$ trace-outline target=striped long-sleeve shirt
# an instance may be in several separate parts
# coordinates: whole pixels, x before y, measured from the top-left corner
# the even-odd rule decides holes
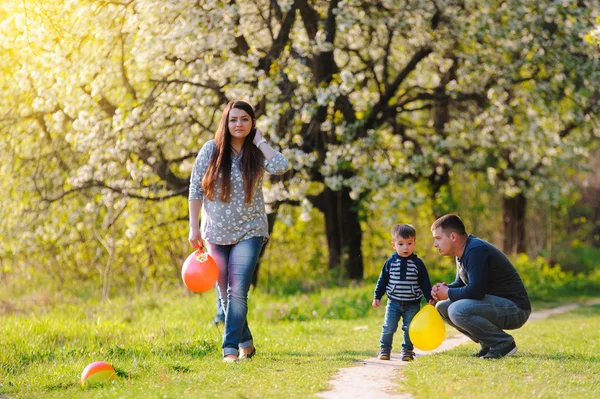
[[[431,284],[427,270],[423,261],[414,253],[406,258],[394,253],[385,263],[380,274],[375,291],[375,299],[381,299],[384,293],[388,295],[388,298],[404,302],[419,303],[423,295],[428,301],[432,299],[431,294]]]

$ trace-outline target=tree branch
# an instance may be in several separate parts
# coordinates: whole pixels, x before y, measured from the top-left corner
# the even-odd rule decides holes
[[[163,201],[167,199],[179,196],[187,196],[189,191],[189,186],[175,192],[161,196],[147,196],[136,194],[125,189],[111,186],[102,181],[90,180],[84,184],[84,185],[67,190],[54,196],[48,196],[41,194],[42,200],[46,202],[56,202],[72,194],[94,188],[104,188],[123,195],[128,198],[138,199],[152,201]]]
[[[125,65],[125,38],[123,33],[120,34],[121,49],[121,53],[120,66],[123,85],[124,85],[128,93],[131,94],[134,100],[137,100],[137,94],[135,90],[131,84],[127,74],[127,71]]]
[[[176,176],[172,171],[170,167],[173,162],[165,158],[159,146],[158,153],[159,160],[151,164],[149,160],[154,154],[145,146],[138,154],[143,162],[152,168],[152,169],[156,175],[167,183],[167,189],[174,190],[172,189],[178,190],[189,186],[189,178],[184,179]]]
[[[271,48],[267,54],[259,60],[259,68],[267,72],[269,72],[272,62],[279,57],[281,53],[290,39],[290,34],[294,24],[297,6],[295,2],[292,7],[285,16],[278,35],[274,41]]]
[[[205,83],[195,82],[189,81],[182,79],[152,79],[149,81],[164,84],[188,84],[194,86],[212,90],[216,93],[219,98],[220,104],[225,104],[229,102],[229,100],[223,91],[221,86],[219,86],[216,82],[212,81]]]
[[[378,123],[379,115],[387,106],[392,97],[395,95],[399,87],[409,74],[416,69],[416,67],[420,61],[427,57],[433,50],[429,47],[425,47],[416,52],[408,63],[398,74],[391,84],[388,85],[385,91],[378,101],[373,107],[363,126],[363,133],[359,136],[363,136],[367,130],[375,128]]]

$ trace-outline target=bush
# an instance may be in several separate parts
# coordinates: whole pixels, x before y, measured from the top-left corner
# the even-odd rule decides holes
[[[552,299],[558,297],[562,297],[592,295],[597,295],[600,290],[600,268],[588,274],[578,273],[563,270],[559,264],[549,265],[544,258],[540,257],[530,259],[527,255],[521,254],[514,261],[515,266],[522,278],[531,299],[536,300]]]
[[[589,273],[600,267],[600,249],[586,246],[582,246],[580,242],[574,240],[571,245],[565,248],[559,248],[556,253],[552,258],[552,263],[560,264],[563,270],[572,271],[576,273],[580,272]]]

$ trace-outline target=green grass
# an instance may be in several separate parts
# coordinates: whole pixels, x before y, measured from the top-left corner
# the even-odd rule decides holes
[[[400,390],[411,393],[415,398],[430,398],[434,397],[453,398],[505,398],[509,395],[511,399],[526,398],[600,398],[600,306],[588,306],[543,320],[529,322],[522,328],[513,332],[519,351],[511,357],[494,361],[472,358],[467,355],[477,351],[480,347],[473,343],[462,345],[453,350],[441,353],[437,355],[424,357],[404,368],[403,373],[405,378],[400,381]]]
[[[372,286],[368,285],[324,289],[317,293],[282,296],[272,296],[258,291],[251,294],[249,319],[258,353],[254,360],[231,364],[222,364],[220,352],[220,330],[209,325],[214,311],[214,292],[193,296],[180,289],[153,296],[148,295],[102,303],[55,295],[28,298],[18,301],[1,301],[0,314],[0,398],[193,398],[197,397],[294,398],[309,397],[328,387],[327,381],[340,369],[376,353],[384,309],[371,309]],[[520,397],[584,397],[598,389],[599,360],[600,337],[592,326],[600,326],[600,310],[596,307],[547,320],[529,323],[515,333],[520,347],[519,356],[492,363],[484,363],[464,356],[476,348],[470,344],[451,352],[423,358],[407,367],[404,387],[416,396],[431,397],[439,388],[442,397],[465,396],[461,389],[474,390],[472,397],[494,397],[506,394],[505,385]],[[79,384],[80,374],[87,364],[101,360],[111,363],[119,375],[118,381],[82,389]],[[503,387],[495,392],[493,386]]]
[[[141,297],[131,301],[119,300],[106,304],[91,304],[76,300],[56,304],[28,301],[29,305],[20,308],[14,305],[0,317],[0,398],[65,398],[69,397],[102,398],[172,398],[195,397],[304,397],[327,388],[327,381],[339,368],[375,353],[383,313],[372,309],[364,299],[364,286],[330,290],[326,293],[283,298],[276,303],[273,298],[260,293],[251,295],[252,312],[250,318],[258,354],[254,360],[235,364],[222,364],[220,352],[220,330],[209,325],[214,311],[214,293],[190,296],[180,289],[159,298]],[[82,389],[78,384],[81,373],[87,364],[100,360],[107,361],[114,366],[120,376],[117,382]],[[345,297],[347,302],[335,301],[337,297]],[[308,317],[312,320],[300,322],[294,320]]]

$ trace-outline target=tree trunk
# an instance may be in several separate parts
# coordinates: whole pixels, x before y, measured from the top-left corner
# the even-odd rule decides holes
[[[324,215],[329,254],[328,266],[330,270],[341,268],[345,276],[351,279],[359,280],[363,278],[364,268],[361,245],[362,241],[362,232],[358,212],[358,203],[350,198],[350,189],[346,187],[339,191],[332,191],[328,186],[319,196],[310,198],[313,203]],[[252,285],[256,288],[262,257],[266,249],[266,244],[262,249],[252,281]],[[269,231],[272,231],[274,223],[276,219],[279,206],[277,205],[272,213],[268,215],[269,225]]]
[[[322,207],[317,207],[324,212],[326,233],[328,243],[329,255],[329,260],[328,264],[330,270],[340,267],[344,272],[345,276],[351,279],[362,279],[364,270],[361,247],[362,241],[362,232],[359,219],[358,210],[358,203],[350,198],[350,188],[344,187],[339,191],[333,191],[327,186],[324,191],[320,196]]]
[[[521,193],[514,197],[503,197],[503,216],[504,238],[503,248],[505,253],[509,254],[524,253],[527,251],[526,238],[526,230],[525,226],[526,218],[526,197]]]
[[[458,205],[450,189],[450,174],[449,176],[450,169],[444,165],[442,174],[435,174],[430,177],[430,182],[431,192],[430,194],[434,204],[433,211],[435,220],[436,219],[448,213],[455,213]]]
[[[435,172],[430,176],[431,194],[435,205],[433,211],[436,219],[446,214],[456,212],[458,204],[452,194],[450,187],[450,166],[446,163],[440,163],[435,160],[434,167]],[[436,102],[432,110],[432,114],[436,135],[440,138],[447,138],[449,135],[445,128],[451,119],[450,114],[450,100]],[[454,56],[452,66],[442,77],[440,84],[436,89],[437,94],[441,97],[447,95],[447,85],[458,77],[456,73],[459,64]]]

